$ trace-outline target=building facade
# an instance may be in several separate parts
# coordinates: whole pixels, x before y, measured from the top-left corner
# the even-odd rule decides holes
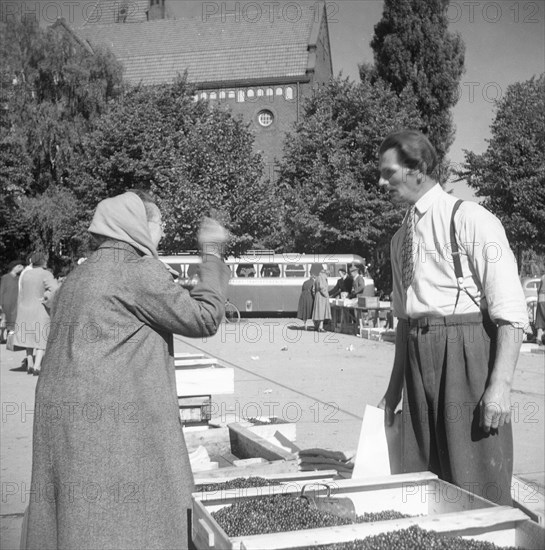
[[[98,0],[84,26],[72,29],[63,24],[89,51],[101,45],[108,47],[123,65],[125,80],[134,84],[155,85],[173,82],[178,75],[186,75],[197,91],[195,98],[223,105],[247,121],[255,138],[254,149],[262,154],[269,176],[274,177],[276,162],[282,157],[285,137],[299,119],[305,98],[310,97],[315,88],[328,82],[333,75],[326,6],[322,1],[247,3],[236,2],[231,12],[223,9],[224,3],[204,3],[200,17],[187,18],[176,15],[176,3],[163,0]]]

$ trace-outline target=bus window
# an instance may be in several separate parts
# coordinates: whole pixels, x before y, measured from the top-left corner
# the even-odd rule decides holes
[[[237,277],[242,278],[256,277],[256,272],[255,268],[253,264],[243,263],[242,263],[237,266],[236,273]]]
[[[339,270],[342,269],[346,272],[348,273],[348,268],[347,264],[337,263],[332,263],[328,264],[328,272],[330,277],[340,277]]]
[[[304,264],[287,264],[285,268],[285,277],[305,277],[306,275],[306,269]]]
[[[281,270],[278,264],[264,264],[262,268],[260,273],[261,277],[267,277],[265,278],[272,277],[276,278],[280,277]]]
[[[187,276],[188,278],[192,278],[200,275],[200,268],[199,264],[189,264],[187,268]]]

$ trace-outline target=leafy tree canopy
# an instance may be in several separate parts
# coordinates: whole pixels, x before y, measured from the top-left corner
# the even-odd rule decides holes
[[[165,252],[177,252],[196,248],[195,235],[201,217],[213,213],[225,222],[233,234],[233,250],[238,251],[251,247],[255,241],[268,233],[277,210],[273,205],[268,191],[269,183],[261,179],[262,165],[261,157],[252,152],[253,138],[240,118],[235,118],[220,107],[211,109],[206,102],[193,102],[193,91],[182,78],[173,85],[137,88],[127,92],[121,101],[115,103],[107,114],[101,118],[94,131],[87,136],[80,158],[71,176],[74,191],[87,209],[84,218],[87,222],[99,197],[111,196],[133,188],[140,188],[152,191],[159,199],[166,224],[166,236],[160,245]]]
[[[465,150],[465,167],[459,173],[483,200],[482,204],[492,211],[502,222],[512,245],[517,249],[519,257],[523,251],[545,252],[545,161],[543,153],[545,149],[545,73],[524,82],[515,83],[509,86],[504,95],[496,104],[497,112],[491,127],[491,137],[486,151],[481,155]]]
[[[33,23],[10,20],[8,24],[0,22],[0,55],[3,61],[0,71],[0,101],[2,109],[0,124],[0,202],[0,263],[6,263],[15,256],[24,255],[31,248],[39,248],[49,252],[53,262],[69,251],[58,244],[70,241],[72,228],[77,222],[79,214],[70,191],[67,176],[83,137],[97,117],[107,110],[109,102],[121,93],[122,68],[110,53],[103,51],[90,52],[80,46],[66,33],[57,28],[42,29]],[[59,204],[75,206],[65,210],[59,209]]]
[[[418,127],[421,122],[414,97],[408,90],[399,96],[383,83],[379,82],[373,84],[367,79],[357,84],[339,77],[318,91],[305,105],[301,121],[292,137],[288,137],[279,182],[285,197],[285,249],[309,252],[355,252],[375,261],[374,272],[376,284],[389,293],[391,282],[388,264],[390,238],[401,222],[402,211],[392,205],[387,195],[378,185],[378,148],[385,136],[392,131],[404,127]]]
[[[420,128],[430,139],[438,151],[439,157],[442,161],[454,139],[454,129],[450,109],[457,103],[459,82],[464,70],[464,60],[465,48],[460,35],[449,32],[446,11],[449,0],[385,0],[382,19],[375,27],[375,33],[371,45],[374,52],[375,65],[373,71],[375,76],[389,83],[394,91],[399,95],[408,87],[414,93],[422,120]],[[370,69],[363,64],[359,71],[363,75]]]

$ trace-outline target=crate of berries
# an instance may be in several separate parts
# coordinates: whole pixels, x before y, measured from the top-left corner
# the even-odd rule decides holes
[[[401,548],[408,549],[434,548],[440,550],[491,550],[495,548],[525,548],[532,550],[545,548],[544,530],[520,510],[506,506],[500,506],[441,480],[429,471],[378,478],[296,482],[290,484],[220,488],[193,498],[192,523],[192,539],[196,549],[278,550],[292,548],[315,550],[356,550]]]

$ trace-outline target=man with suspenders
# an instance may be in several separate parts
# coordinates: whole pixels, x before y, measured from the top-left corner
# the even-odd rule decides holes
[[[393,311],[398,320],[394,365],[387,391],[379,406],[385,409],[385,423],[390,426],[403,392],[402,453],[402,470],[406,472],[430,470],[443,479],[499,504],[511,504],[510,486],[513,466],[513,446],[510,392],[525,325],[528,321],[524,298],[515,261],[500,220],[475,202],[462,202],[444,191],[432,176],[437,163],[435,150],[426,137],[418,131],[407,130],[389,134],[379,149],[380,185],[386,189],[394,203],[406,203],[409,208],[402,225],[391,241],[391,257],[393,276]]]

